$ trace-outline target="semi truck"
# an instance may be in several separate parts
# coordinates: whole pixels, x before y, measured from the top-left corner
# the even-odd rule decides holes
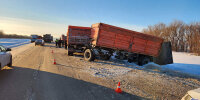
[[[159,54],[160,49],[163,42],[163,39],[161,38],[146,34],[126,29],[106,24],[102,23],[96,23],[98,24],[94,24],[90,27],[86,27],[82,28],[77,26],[75,31],[70,25],[68,29],[67,47],[68,53],[69,55],[73,55],[73,53],[78,51],[80,52],[84,52],[84,59],[88,61],[92,61],[96,59],[95,58],[99,57],[101,59],[108,60],[113,54],[115,51],[116,55],[115,53],[116,58],[121,58],[128,59],[129,62],[134,62],[138,64],[139,65],[143,65],[151,61],[153,57],[157,57]]]
[[[42,36],[44,37],[43,38],[44,42],[51,43],[53,40],[53,36],[52,38],[51,34],[46,34]]]

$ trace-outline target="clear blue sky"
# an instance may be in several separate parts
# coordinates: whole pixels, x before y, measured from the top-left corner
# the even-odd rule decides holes
[[[13,18],[26,20],[39,21],[47,23],[53,23],[59,25],[78,25],[89,26],[94,23],[101,22],[122,26],[129,28],[129,25],[139,27],[146,27],[150,25],[156,24],[160,22],[168,23],[174,20],[181,20],[187,23],[195,21],[200,21],[200,0],[1,0],[0,5],[0,17],[6,18]]]

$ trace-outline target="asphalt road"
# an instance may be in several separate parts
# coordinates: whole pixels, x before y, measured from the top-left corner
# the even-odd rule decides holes
[[[51,53],[50,54],[52,47],[55,51],[56,49],[55,47],[47,46],[41,47],[43,46],[36,46],[36,48],[33,44],[32,47],[14,57],[13,62],[13,67],[11,68],[7,67],[7,68],[0,71],[0,100],[136,100],[140,98],[138,97],[127,93],[119,94],[115,93],[113,89],[107,88],[106,87],[95,84],[64,75],[62,71],[57,67],[61,67],[62,66],[57,66],[52,64],[52,59],[56,56]]]

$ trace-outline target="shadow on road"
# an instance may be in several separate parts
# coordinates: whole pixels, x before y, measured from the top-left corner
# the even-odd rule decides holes
[[[53,73],[26,68],[16,66],[12,68],[14,69],[5,69],[0,71],[0,100],[27,100],[29,97],[34,100],[138,100],[145,99],[125,92],[121,93],[123,94],[118,94],[114,92],[114,90],[103,86],[84,81],[73,78],[66,76]],[[65,66],[68,67],[72,67],[70,66]]]

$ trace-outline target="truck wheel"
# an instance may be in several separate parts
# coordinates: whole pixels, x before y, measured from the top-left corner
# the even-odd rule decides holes
[[[9,62],[8,67],[12,67],[12,56],[10,59],[10,64]]]
[[[95,57],[95,56],[92,51],[93,50],[87,49],[86,49],[84,53],[84,59],[87,61],[94,61]]]

